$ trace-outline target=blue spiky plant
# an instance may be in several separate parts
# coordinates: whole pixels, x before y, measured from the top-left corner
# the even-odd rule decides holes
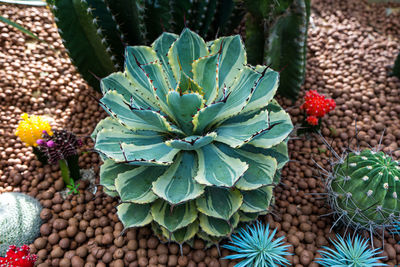
[[[378,248],[373,250],[368,247],[368,243],[369,241],[362,238],[357,235],[352,239],[349,235],[345,241],[341,236],[337,235],[337,240],[331,240],[335,248],[323,247],[326,250],[320,250],[318,251],[321,255],[322,258],[317,258],[319,264],[323,266],[329,267],[334,266],[364,267],[383,266],[388,266],[383,263],[379,263],[378,260],[384,258],[376,256],[381,252]]]
[[[260,267],[266,267],[285,266],[291,264],[284,256],[292,254],[287,251],[289,245],[284,245],[282,241],[285,237],[280,237],[274,240],[273,239],[276,233],[276,229],[271,233],[269,229],[269,225],[264,225],[258,221],[257,223],[252,226],[248,226],[239,230],[237,234],[232,235],[231,245],[224,245],[223,247],[238,253],[236,254],[227,256],[225,259],[243,259],[242,261],[235,265],[235,267],[255,266]]]

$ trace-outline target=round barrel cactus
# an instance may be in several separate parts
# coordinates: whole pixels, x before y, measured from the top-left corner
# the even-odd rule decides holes
[[[40,204],[36,199],[22,193],[10,192],[0,194],[0,256],[4,256],[11,245],[21,246],[31,244],[40,233],[40,228],[42,221],[40,215],[42,208]]]
[[[392,227],[393,223],[399,218],[400,214],[400,185],[399,181],[400,175],[400,168],[398,162],[394,160],[388,155],[381,151],[377,152],[367,149],[360,152],[351,152],[340,162],[334,166],[333,173],[328,181],[327,188],[330,196],[329,198],[332,208],[337,212],[337,216],[347,225],[351,225],[357,229],[363,229],[372,230],[383,227]]]
[[[230,234],[240,221],[250,221],[267,212],[271,202],[273,186],[279,179],[279,171],[288,160],[286,140],[293,127],[289,116],[273,98],[278,86],[279,74],[268,67],[247,65],[245,50],[240,36],[225,37],[206,43],[199,35],[185,28],[180,36],[165,32],[150,46],[126,47],[124,72],[114,73],[100,81],[104,96],[100,99],[100,104],[110,116],[99,123],[92,136],[95,141],[95,148],[104,160],[100,173],[101,183],[109,194],[120,197],[121,203],[117,208],[118,216],[126,228],[143,226],[151,223],[156,233],[170,240],[182,243],[191,239],[196,235],[204,239],[216,241]]]

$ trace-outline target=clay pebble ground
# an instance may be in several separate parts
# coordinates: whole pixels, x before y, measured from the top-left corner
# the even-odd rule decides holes
[[[49,117],[54,128],[65,128],[74,132],[85,140],[84,150],[89,149],[94,145],[88,137],[98,121],[107,115],[89,95],[100,98],[78,75],[66,54],[48,9],[0,5],[0,14],[17,21],[51,44],[54,50],[46,44],[33,41],[10,27],[0,23],[0,191],[21,191],[39,199],[44,208],[40,216],[46,221],[41,228],[41,235],[30,247],[39,257],[38,266],[214,266],[234,266],[235,262],[223,261],[215,247],[206,250],[203,242],[199,240],[194,241],[194,249],[184,244],[182,256],[176,244],[161,244],[149,228],[133,229],[121,236],[122,226],[115,213],[117,200],[103,195],[100,187],[95,195],[91,194],[85,181],[80,183],[81,194],[64,200],[58,192],[64,187],[58,167],[43,166],[36,160],[30,147],[26,147],[15,137],[14,132],[23,112]],[[396,150],[400,145],[400,80],[389,76],[390,68],[400,47],[400,18],[398,14],[386,14],[388,6],[395,12],[400,5],[388,5],[368,4],[364,1],[319,0],[312,2],[312,20],[309,31],[307,75],[303,90],[314,89],[335,99],[338,107],[324,119],[322,133],[339,153],[346,148],[355,133],[354,121],[357,120],[361,147],[376,146],[384,130],[382,149],[387,152]],[[291,161],[282,172],[282,184],[275,189],[276,202],[273,211],[274,215],[267,215],[263,220],[278,230],[278,236],[285,235],[294,255],[289,257],[293,266],[318,266],[314,259],[320,256],[316,251],[329,243],[329,239],[345,230],[338,228],[330,229],[334,221],[332,216],[320,217],[331,212],[324,199],[312,193],[325,193],[313,160],[328,169],[330,153],[318,137],[308,138],[293,138],[289,143]],[[392,267],[400,263],[400,239],[385,233],[384,261]],[[80,158],[81,169],[93,168],[98,177],[100,160],[95,153],[87,153]],[[303,118],[299,108],[301,99],[294,103],[284,99],[278,99],[290,112],[294,123],[299,124]],[[374,237],[375,247],[381,246],[382,240]],[[221,249],[222,256],[228,255],[229,251]],[[400,155],[398,150],[392,155],[398,159]],[[354,138],[350,145],[355,147],[356,142]]]

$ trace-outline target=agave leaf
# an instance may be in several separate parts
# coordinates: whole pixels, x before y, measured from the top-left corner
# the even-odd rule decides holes
[[[121,203],[117,208],[117,214],[120,220],[123,224],[125,228],[135,227],[139,227],[144,226],[148,224],[152,221],[152,216],[150,212],[150,205],[148,204],[141,204],[125,203]]]
[[[167,229],[168,231],[173,232],[177,230],[187,226],[195,221],[197,217],[197,212],[196,207],[194,202],[189,202],[175,206],[171,206],[165,201],[159,199],[152,204],[151,211],[153,217],[156,222]]]
[[[263,186],[269,185],[273,184],[273,180],[277,169],[277,162],[275,158],[258,153],[254,153],[250,152],[240,149],[233,149],[225,145],[219,144],[218,147],[222,151],[230,156],[235,157],[245,162],[249,165],[248,169],[235,185],[238,189],[243,190],[254,190]]]
[[[157,55],[154,50],[150,47],[146,46],[134,46],[136,47],[128,46],[125,51],[125,71],[128,77],[132,82],[132,83],[139,91],[153,96],[149,101],[157,103],[155,93],[152,85],[147,73],[146,72],[143,67],[145,65],[156,62],[158,60]]]
[[[209,144],[214,141],[217,135],[215,132],[211,132],[204,136],[191,136],[187,137],[184,139],[172,139],[165,142],[170,147],[182,150],[195,150]]]
[[[268,149],[263,149],[255,147],[251,145],[246,145],[241,148],[241,150],[243,150],[254,153],[259,153],[268,156],[270,156],[276,159],[278,164],[277,165],[277,169],[281,169],[289,160],[287,144],[287,140],[286,140]]]
[[[232,187],[236,182],[244,173],[247,170],[248,166],[245,162],[243,162],[238,159],[231,157],[224,153],[213,144],[208,145],[196,150],[198,158],[198,172],[194,178],[198,183],[210,186]]]
[[[110,91],[116,90],[122,96],[126,103],[130,103],[132,106],[132,102],[137,103],[135,104],[143,109],[148,109],[156,111],[159,107],[155,100],[153,93],[148,91],[139,90],[138,87],[134,86],[131,81],[127,77],[125,73],[117,72],[112,74],[107,77],[102,79],[100,85],[101,85],[102,93],[105,94]],[[153,101],[149,100],[153,99]]]
[[[111,197],[116,197],[118,196],[118,192],[114,190],[110,190],[105,187],[104,186],[103,191],[104,193]]]
[[[245,106],[250,99],[251,95],[262,76],[261,74],[257,72],[246,66],[242,69],[239,77],[235,84],[232,87],[225,99],[221,102],[206,107],[199,110],[193,119],[194,129],[194,133],[199,134],[205,129],[210,126],[219,123],[221,123],[225,120],[238,114]]]
[[[286,139],[293,129],[293,126],[289,114],[282,109],[280,107],[278,104],[270,104],[267,109],[270,111],[269,116],[269,121],[270,125],[276,125],[269,130],[264,132],[263,132],[252,139],[249,143],[250,144],[256,147],[269,148],[280,143],[281,142]],[[273,106],[278,109],[273,110]]]
[[[158,97],[159,100],[164,104],[166,109],[168,107],[166,104],[166,99],[168,92],[172,89],[168,83],[166,78],[162,70],[162,66],[161,63],[157,62],[155,63],[149,63],[145,65],[142,66],[143,69],[148,76],[149,80],[150,79],[156,94],[156,98]]]
[[[239,211],[240,218],[240,222],[251,222],[256,220],[259,215],[258,213],[248,213],[241,211]]]
[[[137,107],[138,103],[128,103],[124,100],[123,96],[119,94],[115,91],[108,91],[103,97],[100,101],[100,103],[107,113],[118,120],[121,124],[129,129],[136,130],[150,130],[158,132],[171,132],[182,133],[181,131],[167,121],[167,119],[159,113],[152,110],[144,110]]]
[[[134,165],[169,165],[175,155],[179,150],[171,148],[164,144],[162,137],[155,132],[147,131],[143,131],[133,132],[125,128],[124,131],[117,132],[115,129],[103,129],[97,133],[96,140],[95,149],[115,161],[121,163],[128,163]]]
[[[143,204],[152,202],[158,198],[151,190],[153,182],[161,175],[165,172],[166,168],[162,167],[156,168],[152,167],[148,167],[142,166],[125,172],[121,172],[118,176],[115,181],[115,187],[120,197],[122,202],[129,202],[139,204]]]
[[[100,168],[100,183],[101,185],[109,190],[115,191],[116,190],[115,185],[115,181],[118,175],[119,174],[136,168],[136,166],[134,166],[126,164],[118,164],[116,163],[112,160],[106,159]]]
[[[177,81],[174,76],[170,65],[167,56],[169,49],[179,36],[175,34],[171,33],[164,32],[160,37],[156,39],[152,45],[153,49],[155,50],[158,57],[163,67],[163,71],[166,76],[167,77],[169,82],[170,88],[176,88],[177,84]]]
[[[173,205],[179,204],[189,200],[197,198],[204,193],[204,187],[193,180],[193,178],[197,170],[195,154],[192,152],[182,152],[174,159],[174,163],[153,183],[153,187],[152,189],[155,194]]]
[[[259,133],[267,130],[269,126],[268,119],[268,111],[263,111],[251,118],[245,121],[237,122],[232,122],[224,123],[217,128],[217,136],[216,141],[224,143],[234,148],[238,148],[249,142],[255,135]]]
[[[205,101],[206,99],[206,104],[210,104],[217,98],[219,90],[218,81],[218,72],[219,70],[218,65],[220,56],[220,52],[215,54],[206,56],[198,59],[193,62],[192,66],[193,76],[193,80],[199,84],[203,88],[204,96]]]
[[[237,213],[233,214],[229,221],[228,221],[207,216],[201,213],[199,215],[200,225],[201,229],[207,234],[216,237],[226,236],[229,235],[239,222],[239,214]]]
[[[229,220],[232,216],[241,206],[243,201],[243,197],[238,189],[230,189],[214,187],[206,187],[204,195],[196,200],[197,209],[202,213],[208,216],[225,220]]]
[[[278,88],[279,84],[279,73],[270,69],[268,69],[265,74],[264,78],[260,82],[253,93],[249,102],[244,108],[241,112],[241,114],[246,114],[253,111],[258,110],[266,106],[266,103],[269,103],[275,94]],[[258,70],[262,71],[265,69],[260,69]]]
[[[171,233],[166,229],[163,227],[161,227],[162,234],[168,239],[176,242],[180,244],[181,244],[193,238],[198,231],[199,229],[199,223],[197,220],[187,226],[177,230]]]
[[[270,205],[273,194],[272,189],[274,188],[271,186],[266,186],[250,191],[241,191],[241,192],[243,196],[243,204],[240,209],[242,211],[250,213],[262,212],[267,211]]]
[[[202,96],[197,93],[184,94],[182,95],[175,91],[170,91],[167,97],[167,101],[170,108],[176,119],[180,129],[184,132],[190,135],[193,131],[192,116],[197,113],[197,110],[201,108],[203,104],[203,100]]]
[[[212,54],[220,52],[219,66],[218,73],[218,88],[223,88],[225,84],[226,88],[230,88],[239,75],[239,69],[247,64],[247,58],[244,46],[241,39],[239,35],[234,35],[236,36],[223,37],[213,41],[212,45],[210,48],[210,53]],[[221,91],[218,96],[221,97]]]
[[[200,36],[186,28],[185,28],[177,40],[173,44],[168,52],[168,56],[169,62],[176,80],[179,81],[181,76],[181,70],[192,79],[192,65],[193,61],[208,54],[205,42]]]
[[[116,128],[117,129],[121,128],[123,130],[121,127],[121,126],[118,121],[111,117],[106,117],[108,118],[103,119],[97,124],[95,129],[91,135],[92,140],[96,140],[98,134],[101,130],[106,129],[112,129]],[[126,129],[125,130],[126,132]]]

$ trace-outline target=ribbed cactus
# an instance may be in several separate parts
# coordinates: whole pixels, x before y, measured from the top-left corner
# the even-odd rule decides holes
[[[393,74],[399,78],[400,78],[400,51],[396,58],[393,69]]]
[[[0,194],[0,256],[4,256],[10,245],[22,246],[31,244],[39,234],[42,221],[40,217],[40,213],[42,208],[39,202],[35,199],[27,195],[20,193],[10,192]]]
[[[100,171],[100,182],[108,192],[121,198],[122,203],[118,207],[118,216],[126,228],[142,226],[151,223],[156,233],[179,243],[189,240],[197,233],[199,237],[211,241],[216,241],[229,235],[240,221],[250,221],[267,212],[273,197],[272,188],[279,180],[279,171],[288,160],[286,140],[293,127],[289,116],[273,98],[278,86],[279,74],[268,67],[247,65],[245,49],[239,36],[223,37],[207,43],[194,32],[185,28],[180,36],[164,32],[150,47],[144,46],[127,47],[124,73],[117,72],[101,80],[104,95],[99,104],[111,115],[99,123],[94,132],[95,148],[105,160]]]
[[[213,39],[217,34],[232,34],[241,22],[245,21],[246,39],[246,45],[250,64],[256,64],[265,63],[277,70],[285,69],[279,91],[284,95],[295,99],[305,76],[306,39],[310,6],[309,0],[260,0],[252,1],[242,0],[238,1],[230,0],[208,0],[202,1],[180,0],[169,1],[165,0],[121,0],[117,1],[107,0],[47,0],[54,14],[57,25],[65,46],[73,62],[86,81],[96,89],[100,90],[98,77],[102,78],[118,70],[122,70],[123,64],[123,50],[126,45],[147,45],[152,42],[164,31],[180,33],[184,27],[188,27],[202,36]]]
[[[383,152],[376,152],[367,149],[360,152],[351,152],[340,162],[334,166],[332,175],[327,184],[328,188],[330,204],[340,219],[347,225],[351,225],[357,229],[362,229],[373,230],[379,227],[392,227],[394,222],[400,217],[400,202],[398,198],[400,195],[400,170],[399,163]]]

